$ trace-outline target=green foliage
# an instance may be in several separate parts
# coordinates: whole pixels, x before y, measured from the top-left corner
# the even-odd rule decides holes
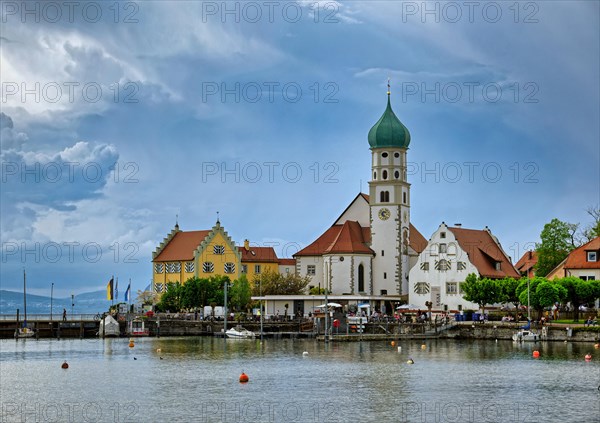
[[[563,222],[556,218],[545,225],[540,235],[541,243],[536,244],[536,251],[538,255],[538,261],[535,267],[536,271],[536,275],[545,276],[563,260],[566,258],[570,251],[575,248],[574,235],[577,229],[577,225]]]
[[[468,275],[463,284],[462,287],[464,294],[464,298],[468,301],[478,304],[481,309],[485,310],[485,305],[499,302],[502,297],[502,289],[500,285],[497,281],[486,278],[478,278],[474,273]]]
[[[540,316],[544,308],[552,306],[555,303],[563,302],[567,296],[567,290],[560,284],[556,281],[549,281],[545,278],[537,277],[529,280],[529,293],[530,307],[538,312]],[[517,289],[517,293],[522,304],[528,304],[528,300],[527,279],[523,278]]]
[[[166,292],[163,293],[157,306],[158,310],[162,312],[168,311],[175,312],[179,311],[181,308],[181,302],[182,286],[178,283],[168,283],[167,286]]]
[[[252,295],[259,296],[261,291],[263,295],[305,295],[307,286],[310,282],[310,277],[302,277],[292,273],[284,275],[270,270],[268,270],[259,275],[254,275]]]
[[[326,289],[324,288],[316,287],[312,287],[311,289],[310,287],[309,294],[312,295],[324,295],[326,291]]]
[[[565,277],[556,281],[565,291],[565,301],[570,302],[574,309],[574,321],[578,321],[579,315],[579,307],[580,305],[593,302],[600,297],[600,281],[595,280],[591,281],[585,281],[576,277]]]
[[[233,307],[237,310],[243,310],[247,309],[251,301],[251,290],[250,285],[245,274],[243,274],[239,279],[234,281],[230,291],[230,302]]]
[[[517,294],[517,288],[521,281],[510,277],[498,281],[500,289],[500,297],[498,302],[505,303],[510,303],[517,307],[520,302],[519,297]]]

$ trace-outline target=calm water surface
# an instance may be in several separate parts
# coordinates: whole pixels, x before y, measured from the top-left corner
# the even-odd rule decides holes
[[[420,341],[401,341],[402,352],[388,342],[332,343],[327,345],[311,340],[274,340],[254,341],[205,338],[148,338],[137,340],[134,348],[128,348],[128,339],[0,341],[0,382],[1,422],[309,422],[600,422],[600,352],[590,344],[547,343],[518,345],[511,342],[430,340],[422,350]],[[240,385],[238,378],[242,370],[249,375],[250,383]],[[587,364],[583,358],[589,351],[595,358]],[[531,358],[534,348],[542,352],[539,359]],[[60,369],[64,359],[69,362],[69,370]],[[406,364],[408,357],[413,357],[415,365]]]

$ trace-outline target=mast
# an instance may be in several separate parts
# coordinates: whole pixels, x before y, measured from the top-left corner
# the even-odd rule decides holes
[[[23,273],[24,289],[24,318],[23,327],[27,327],[27,316],[26,297],[26,274],[25,269],[23,269]]]

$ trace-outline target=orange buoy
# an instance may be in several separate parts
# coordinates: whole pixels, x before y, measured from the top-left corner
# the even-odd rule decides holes
[[[61,366],[62,369],[68,369],[69,367],[68,363],[66,362],[68,361],[64,361],[62,365]]]
[[[129,342],[129,347],[132,348],[135,346],[134,342]]]
[[[538,350],[534,350],[533,353],[533,358],[539,358],[540,356],[540,352]]]
[[[585,360],[587,362],[588,362],[592,360],[592,355],[588,353],[587,355],[586,353]]]
[[[242,383],[247,383],[249,380],[248,376],[243,372],[242,373],[239,378],[239,382]]]
[[[395,346],[395,341],[391,341],[391,346]]]

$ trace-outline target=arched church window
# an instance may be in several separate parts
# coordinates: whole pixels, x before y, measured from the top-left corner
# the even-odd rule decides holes
[[[381,203],[385,202],[385,193],[386,192],[382,191],[380,193],[380,202],[383,202]]]
[[[377,173],[375,171],[373,174],[373,179],[375,180],[378,178],[376,177]]]
[[[359,292],[363,292],[365,291],[364,286],[364,267],[362,263],[358,265],[358,290]]]
[[[385,191],[384,194],[384,201],[389,203],[390,199],[389,191]]]
[[[399,179],[400,174],[399,171],[395,171],[394,173],[394,177],[395,179]]]
[[[383,180],[387,180],[388,175],[387,170],[383,170],[382,174]]]
[[[407,196],[406,192],[403,192],[403,203],[406,204],[407,202]]]

